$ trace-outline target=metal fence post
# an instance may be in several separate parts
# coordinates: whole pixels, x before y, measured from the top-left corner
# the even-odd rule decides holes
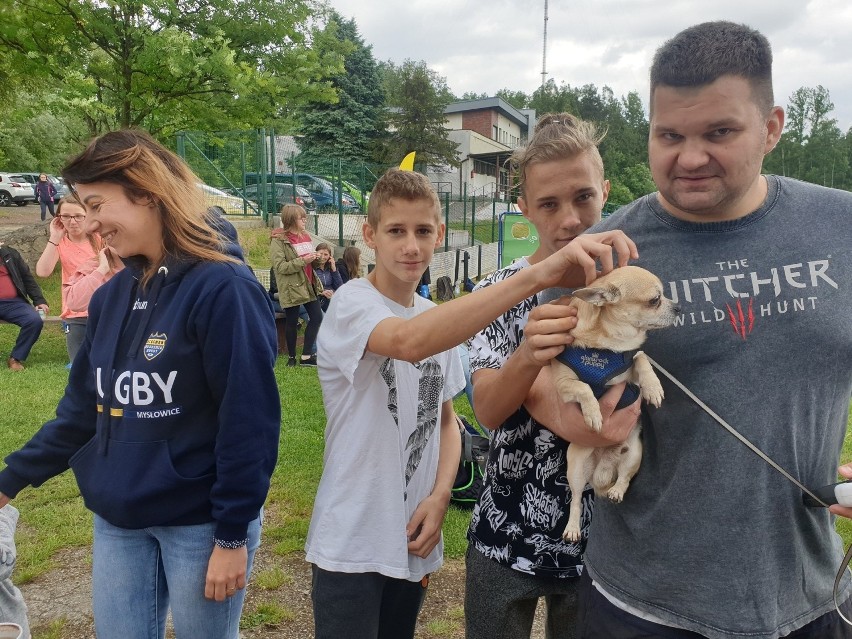
[[[463,230],[467,229],[466,228],[466,223],[467,201],[467,182],[465,182],[463,186],[463,193],[462,197],[463,205]]]
[[[445,213],[444,215],[445,219],[445,227],[446,231],[445,233],[444,250],[447,251],[449,250],[449,236],[450,232],[449,223],[450,202],[449,198],[450,194],[447,192],[445,192],[445,205],[444,203]]]

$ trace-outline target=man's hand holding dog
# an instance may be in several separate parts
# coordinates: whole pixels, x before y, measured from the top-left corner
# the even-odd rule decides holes
[[[570,332],[577,324],[577,312],[575,308],[569,307],[570,297],[564,297],[553,302],[539,305],[530,312],[527,323],[524,329],[524,340],[518,349],[527,360],[530,365],[541,367],[549,365],[551,360],[562,352],[573,340]]]

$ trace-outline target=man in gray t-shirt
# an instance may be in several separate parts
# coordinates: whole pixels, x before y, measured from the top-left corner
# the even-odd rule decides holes
[[[743,25],[715,21],[686,29],[657,51],[651,73],[650,167],[659,191],[637,200],[591,230],[622,229],[637,243],[640,259],[634,263],[655,272],[684,313],[677,326],[650,334],[645,351],[796,478],[812,489],[834,482],[847,424],[852,376],[852,194],[761,173],[762,158],[773,149],[783,131],[784,111],[773,104],[770,47],[763,35]],[[643,409],[644,461],[621,505],[598,500],[585,556],[587,570],[581,596],[579,637],[690,637],[770,639],[787,636],[820,638],[852,636],[833,608],[832,587],[843,553],[830,511],[804,507],[801,491],[719,426],[665,378],[663,407]],[[843,611],[849,616],[849,579],[839,588]]]

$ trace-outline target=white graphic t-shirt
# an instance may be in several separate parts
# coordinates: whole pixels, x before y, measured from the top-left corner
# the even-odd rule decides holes
[[[409,319],[435,305],[430,301],[415,294],[412,308],[403,307],[380,294],[366,278],[352,279],[335,293],[320,329],[318,340],[318,369],[327,419],[323,473],[316,497],[306,547],[306,559],[325,570],[351,573],[376,572],[390,577],[418,581],[441,566],[443,551],[442,541],[425,560],[407,552],[406,526],[418,505],[433,490],[438,461],[442,402],[452,399],[465,386],[461,363],[455,348],[413,364],[366,352],[368,337],[380,322],[394,316]]]

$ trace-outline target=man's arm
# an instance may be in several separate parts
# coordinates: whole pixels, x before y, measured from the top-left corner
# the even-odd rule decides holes
[[[836,515],[852,519],[852,507],[848,507],[840,506],[835,504],[829,507],[830,512]],[[838,469],[838,473],[846,479],[852,479],[852,463],[847,463],[849,464],[841,465]]]
[[[408,552],[422,558],[428,557],[440,539],[441,529],[448,506],[454,481],[458,470],[461,451],[461,441],[458,424],[451,399],[444,402],[441,413],[439,457],[435,483],[431,494],[419,504],[407,526],[406,533],[409,539]]]
[[[25,261],[19,255],[15,255],[14,258],[26,291],[27,295],[32,301],[33,305],[37,307],[42,306],[47,307],[47,302],[40,287]]]
[[[465,296],[447,302],[409,319],[389,318],[379,323],[370,335],[367,346],[370,352],[408,362],[417,362],[427,357],[454,347],[481,330],[501,314],[535,293],[546,288],[557,287],[573,288],[593,281],[599,274],[596,269],[596,259],[601,263],[601,273],[608,273],[614,268],[613,249],[618,254],[618,266],[638,257],[635,244],[620,231],[608,231],[600,234],[585,234],[578,237],[554,254],[541,262],[523,269],[513,277]]]

